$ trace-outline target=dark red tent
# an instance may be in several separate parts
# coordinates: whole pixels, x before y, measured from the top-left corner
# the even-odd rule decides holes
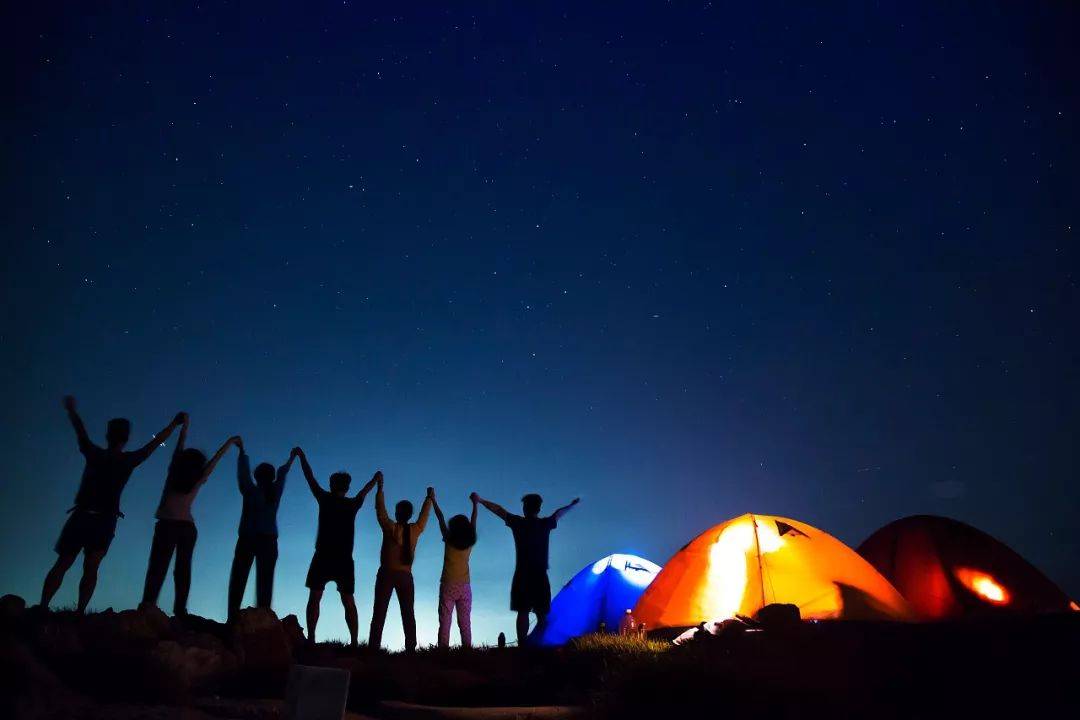
[[[857,551],[891,582],[923,619],[936,620],[1007,612],[1016,613],[1038,613],[1080,610],[1079,606],[1041,572],[1000,541],[962,522],[940,516],[918,515],[897,520],[878,530],[859,546]]]

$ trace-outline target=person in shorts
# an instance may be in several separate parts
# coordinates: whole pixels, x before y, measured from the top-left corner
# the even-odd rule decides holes
[[[305,582],[309,592],[306,614],[309,642],[314,645],[323,592],[327,582],[334,582],[340,595],[352,646],[357,646],[358,620],[354,597],[355,587],[355,572],[353,554],[355,518],[366,497],[381,476],[380,471],[354,496],[347,496],[352,477],[344,471],[334,472],[329,479],[329,491],[320,487],[302,449],[294,448],[294,453],[299,460],[306,480],[319,506],[318,525],[315,550]]]
[[[99,567],[112,542],[120,512],[120,497],[135,468],[145,461],[182,423],[187,414],[180,413],[145,445],[134,451],[124,451],[130,437],[131,422],[123,418],[112,419],[107,423],[105,449],[91,442],[82,420],[77,411],[75,398],[67,395],[62,402],[76,434],[79,449],[86,461],[74,505],[55,546],[58,558],[44,579],[40,606],[46,610],[63,581],[64,577],[81,552],[83,556],[83,573],[79,585],[77,611],[84,613],[96,588]]]
[[[551,594],[548,576],[549,540],[551,531],[557,527],[558,520],[579,502],[580,497],[546,517],[539,517],[542,501],[541,495],[530,493],[522,498],[523,515],[512,514],[496,503],[480,498],[478,502],[502,519],[512,531],[515,543],[516,563],[511,589],[511,610],[517,614],[516,626],[518,646],[523,646],[528,635],[530,613],[537,615],[537,630],[542,630],[550,608]]]

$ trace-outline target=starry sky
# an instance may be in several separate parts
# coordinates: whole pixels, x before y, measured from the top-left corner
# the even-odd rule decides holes
[[[182,408],[192,414],[191,444],[211,453],[229,434],[242,434],[253,461],[283,462],[293,444],[304,446],[320,479],[346,468],[357,486],[382,467],[389,500],[420,498],[434,484],[448,513],[465,512],[471,489],[514,508],[525,491],[541,491],[549,508],[583,497],[552,537],[552,586],[608,552],[635,552],[661,563],[701,530],[747,510],[796,517],[855,545],[882,524],[909,513],[939,513],[967,521],[1007,542],[1070,592],[1080,596],[1078,282],[1077,10],[1068,3],[851,3],[820,10],[797,3],[470,4],[466,6],[317,3],[49,5],[7,16],[2,293],[3,481],[0,485],[0,589],[35,600],[83,465],[59,399],[73,392],[93,437],[101,442],[108,417],[129,416],[141,443]],[[131,607],[138,601],[169,447],[134,473],[93,607]],[[191,612],[220,619],[240,508],[231,453],[200,495]],[[485,512],[473,561],[475,636],[486,643],[514,626],[507,599],[513,560],[510,532]],[[317,508],[296,468],[283,497],[275,608],[302,616]],[[441,544],[430,530],[416,552],[420,643],[434,642]],[[379,541],[371,505],[359,513],[356,553],[360,625],[366,632]],[[346,634],[333,591],[324,600],[323,636]],[[400,624],[392,607],[385,640],[401,647]],[[71,573],[56,602],[73,604],[78,574]]]

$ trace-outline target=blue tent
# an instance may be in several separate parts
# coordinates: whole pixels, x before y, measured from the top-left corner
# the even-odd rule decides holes
[[[558,645],[578,636],[598,631],[602,620],[609,632],[616,632],[627,609],[632,609],[640,596],[661,569],[658,565],[634,555],[613,553],[580,570],[553,598],[547,624],[538,637],[535,631],[530,641],[543,645]]]

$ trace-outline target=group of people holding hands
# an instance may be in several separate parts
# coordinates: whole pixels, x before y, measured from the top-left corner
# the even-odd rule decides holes
[[[456,613],[462,646],[471,646],[471,611],[470,556],[477,539],[478,505],[484,505],[512,530],[516,551],[516,564],[511,590],[511,610],[517,614],[516,628],[519,645],[524,643],[533,613],[539,626],[545,622],[552,597],[547,573],[550,532],[579,499],[541,518],[542,497],[534,493],[522,497],[523,515],[514,514],[497,504],[471,493],[471,514],[445,517],[430,486],[414,521],[414,505],[406,499],[396,503],[392,518],[386,508],[383,472],[379,471],[354,495],[350,495],[351,476],[342,470],[329,475],[327,490],[320,485],[302,448],[294,447],[281,467],[262,462],[253,469],[240,436],[232,436],[210,457],[186,444],[191,419],[182,411],[145,445],[134,451],[125,450],[131,433],[131,422],[122,418],[108,421],[104,449],[91,441],[73,399],[66,396],[64,405],[86,463],[76,498],[56,545],[57,559],[44,580],[40,606],[47,609],[70,566],[83,554],[83,574],[79,586],[77,612],[85,612],[94,591],[99,567],[110,546],[120,517],[120,496],[134,470],[180,428],[158,506],[141,605],[156,605],[171,562],[175,584],[174,615],[186,616],[193,555],[198,533],[191,509],[199,491],[232,445],[238,447],[237,480],[243,503],[228,588],[228,620],[233,621],[240,609],[251,569],[255,565],[256,607],[271,608],[278,547],[277,514],[289,470],[297,459],[319,509],[315,549],[305,581],[309,591],[306,613],[308,640],[314,643],[326,583],[334,582],[340,596],[352,646],[358,643],[358,618],[354,597],[355,585],[354,540],[356,516],[372,489],[376,489],[375,512],[382,536],[368,646],[379,648],[391,596],[397,594],[407,652],[417,646],[412,567],[418,541],[434,509],[445,549],[440,583],[438,646],[448,647],[452,617]]]

